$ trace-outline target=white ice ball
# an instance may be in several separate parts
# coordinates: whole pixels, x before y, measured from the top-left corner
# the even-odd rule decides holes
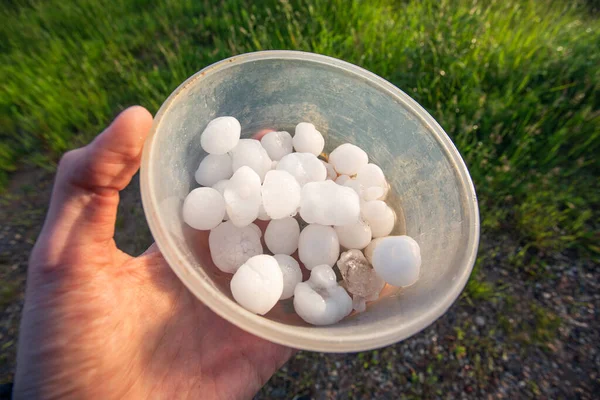
[[[218,181],[228,179],[232,176],[233,172],[232,167],[232,161],[229,154],[209,154],[205,157],[204,157],[195,173],[195,178],[198,184],[205,186],[214,186]]]
[[[346,291],[337,283],[335,273],[331,267],[327,265],[319,265],[312,270],[309,280],[297,284],[294,293],[294,308],[297,314],[305,321],[314,325],[329,325],[340,321],[352,311],[352,300]]]
[[[361,198],[365,201],[370,201],[380,199],[385,199],[387,193],[387,189],[379,186],[371,186],[369,187],[363,188],[362,194]]]
[[[247,260],[235,273],[230,283],[230,287],[234,298],[241,306],[254,313],[263,315],[270,311],[280,298],[283,291],[283,275],[278,263],[274,257],[267,255],[257,255]]]
[[[290,255],[295,252],[298,247],[300,233],[300,229],[297,220],[291,217],[280,219],[272,220],[267,227],[265,231],[265,242],[268,249],[274,254],[285,254]]]
[[[329,158],[329,163],[333,165],[335,169],[339,174],[343,174],[351,176],[356,174],[361,168],[368,163],[368,156],[366,152],[357,146],[347,143],[339,146],[330,153]]]
[[[309,271],[317,265],[326,264],[332,267],[336,262],[340,253],[339,241],[336,232],[332,227],[315,224],[310,224],[302,230],[299,237],[298,250],[299,259]]]
[[[288,171],[272,170],[266,174],[261,190],[263,206],[268,216],[273,219],[279,219],[295,215],[300,204],[301,192],[301,187],[295,178]]]
[[[293,296],[296,285],[302,281],[302,272],[298,262],[291,256],[284,254],[275,254],[274,257],[277,261],[281,270],[283,277],[283,291],[280,299],[282,300],[287,299]]]
[[[311,182],[306,184],[302,189],[300,207],[300,215],[305,222],[310,223],[315,223],[323,225],[349,225],[357,222],[360,214],[360,200],[355,191],[347,187],[341,186],[330,180],[320,182]]]
[[[317,130],[313,124],[305,122],[301,122],[296,126],[293,141],[293,145],[296,152],[305,153],[310,153],[317,156],[323,151],[325,141],[321,133]]]
[[[261,186],[260,179],[256,172],[247,166],[243,166],[236,171],[233,175],[224,191],[224,195],[227,213],[231,221],[235,226],[242,227],[248,225],[257,219],[261,202]]]
[[[261,232],[257,225],[251,224],[242,228],[238,228],[229,221],[222,223],[210,231],[209,238],[209,246],[211,257],[216,267],[224,272],[233,273],[245,262],[250,258],[263,252],[261,241]]]
[[[204,187],[192,190],[185,199],[183,206],[183,218],[186,223],[194,229],[203,230],[209,230],[215,227],[222,221],[225,214],[225,203],[222,195],[216,190],[212,188]]]
[[[282,158],[277,165],[277,170],[283,170],[288,172],[294,176],[301,186],[302,186],[309,182],[324,181],[327,176],[327,171],[321,160],[312,154],[308,153],[291,153]]]
[[[340,245],[348,249],[363,249],[371,242],[372,236],[371,229],[367,223],[360,217],[357,223],[347,225],[334,227],[338,237]]]
[[[389,236],[375,239],[365,248],[365,256],[372,265],[378,275],[389,284],[396,286],[403,287],[412,285],[418,280],[421,263],[421,259],[420,248],[417,242],[409,236]]]
[[[385,198],[389,187],[384,174],[380,167],[374,164],[370,163],[360,168],[355,179],[364,187],[363,198],[366,201],[381,199]]]
[[[288,132],[284,131],[280,131],[278,132],[270,132],[265,135],[261,138],[261,143],[267,152],[272,161],[278,161],[284,156],[293,152],[292,136]]]
[[[241,126],[239,122],[236,118],[228,116],[216,118],[209,122],[207,126],[201,135],[201,146],[207,153],[214,154],[224,154],[232,150],[237,145],[240,138],[241,130]]]
[[[252,139],[241,139],[235,148],[231,151],[232,159],[232,167],[234,172],[243,166],[248,166],[257,173],[260,178],[261,183],[266,174],[271,168],[272,162],[267,152],[261,145],[260,141]]]
[[[395,213],[384,201],[378,200],[364,202],[361,207],[361,214],[363,218],[367,223],[370,226],[373,237],[376,238],[386,236],[390,234],[395,224]]]

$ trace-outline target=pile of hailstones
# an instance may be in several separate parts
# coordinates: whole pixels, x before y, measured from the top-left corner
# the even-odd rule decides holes
[[[223,272],[234,274],[230,284],[232,295],[239,304],[251,312],[263,315],[273,308],[277,301],[292,297],[295,310],[302,319],[314,325],[335,324],[355,310],[364,312],[367,302],[377,299],[386,282],[395,286],[409,286],[417,280],[421,262],[419,245],[409,236],[389,236],[395,224],[395,212],[384,202],[389,186],[381,169],[368,161],[368,155],[360,148],[351,144],[342,144],[331,152],[327,162],[318,158],[324,148],[324,137],[311,123],[302,122],[296,126],[294,137],[284,131],[267,133],[260,139],[240,139],[241,127],[237,119],[230,117],[220,117],[211,121],[201,135],[201,146],[208,154],[201,162],[195,174],[196,181],[203,187],[192,190],[183,203],[183,220],[194,229],[209,230],[209,246],[213,263]],[[269,222],[264,235],[265,244],[273,256],[264,254],[259,227],[253,223],[256,219]],[[291,255],[297,251],[302,265],[310,271],[310,278],[302,283],[302,269]],[[336,263],[344,281],[338,283],[333,267]],[[305,224],[301,232],[297,214]],[[347,250],[340,255],[340,246]]]

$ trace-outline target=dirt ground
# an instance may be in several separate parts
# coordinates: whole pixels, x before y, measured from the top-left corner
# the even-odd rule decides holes
[[[350,398],[373,399],[426,398],[561,398],[592,399],[600,389],[599,314],[600,308],[600,270],[598,265],[572,254],[560,254],[544,257],[540,273],[533,277],[529,269],[515,267],[509,260],[509,250],[517,246],[508,236],[483,232],[479,255],[485,255],[480,264],[481,280],[494,290],[485,296],[462,296],[445,315],[425,330],[405,341],[376,351],[353,354],[332,354],[301,352],[283,367],[254,398],[259,399],[319,399]],[[28,256],[43,222],[52,183],[52,175],[45,171],[32,170],[15,175],[8,190],[0,199],[0,382],[9,382],[13,379],[19,322],[24,296]],[[144,218],[137,179],[123,193],[117,225],[117,243],[129,254],[138,254],[153,242]]]

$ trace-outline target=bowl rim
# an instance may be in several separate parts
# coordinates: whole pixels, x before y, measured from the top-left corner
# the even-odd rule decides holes
[[[143,209],[151,232],[157,245],[170,267],[188,289],[216,314],[245,331],[275,343],[303,350],[327,352],[351,352],[364,351],[382,347],[401,341],[423,330],[444,314],[457,299],[467,282],[475,262],[479,244],[480,224],[478,204],[474,186],[464,160],[451,140],[439,124],[422,106],[401,90],[386,80],[369,71],[348,62],[327,56],[308,52],[284,50],[271,50],[247,53],[230,57],[205,67],[190,77],[175,89],[162,105],[156,115],[143,149],[140,172],[140,184]],[[294,60],[307,61],[334,67],[345,71],[367,81],[397,101],[422,121],[429,129],[440,145],[442,151],[454,167],[458,180],[462,183],[461,192],[464,197],[468,215],[472,217],[468,229],[468,242],[461,261],[465,267],[458,275],[448,295],[422,315],[406,324],[379,329],[373,332],[359,334],[343,340],[327,335],[320,335],[313,330],[302,330],[252,313],[242,308],[196,272],[190,272],[193,268],[187,263],[160,220],[158,203],[154,196],[154,184],[149,178],[151,174],[150,160],[155,136],[164,115],[170,108],[174,100],[183,94],[187,88],[199,82],[205,77],[232,66],[269,59]]]

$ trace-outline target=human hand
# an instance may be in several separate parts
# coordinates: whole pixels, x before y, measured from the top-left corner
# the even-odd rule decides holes
[[[142,145],[152,123],[152,116],[142,107],[132,107],[120,114],[112,124],[88,146],[67,153],[60,162],[46,221],[30,257],[25,305],[20,330],[14,392],[14,398],[80,398],[99,399],[122,398],[166,398],[239,399],[250,398],[291,355],[293,350],[260,339],[239,329],[216,315],[189,292],[171,270],[154,244],[140,257],[131,257],[118,249],[113,239],[120,190],[126,187],[139,167]]]

